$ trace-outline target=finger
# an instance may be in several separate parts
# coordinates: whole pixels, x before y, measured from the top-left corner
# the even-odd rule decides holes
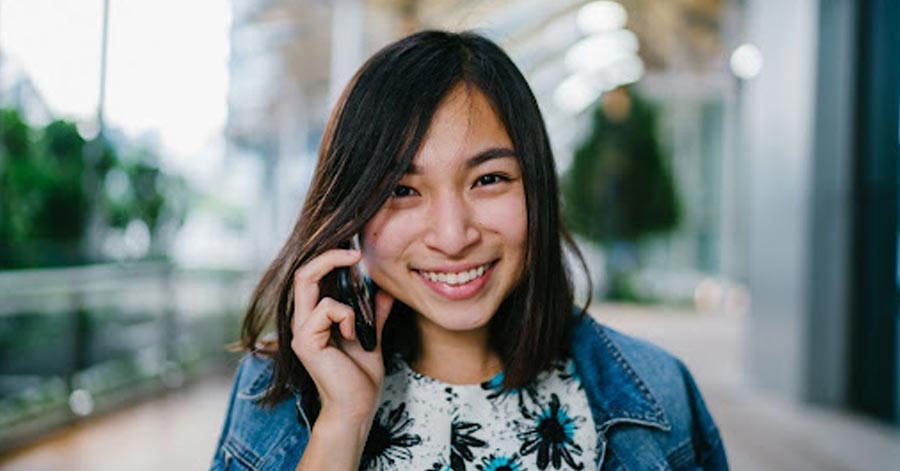
[[[355,336],[354,315],[352,308],[333,299],[327,297],[322,299],[304,321],[298,325],[295,339],[299,339],[302,343],[306,343],[319,349],[326,348],[331,337],[331,328],[334,323],[338,324],[342,336],[351,339]],[[301,348],[306,346],[300,344]]]
[[[319,293],[319,283],[322,278],[337,267],[351,265],[359,260],[360,252],[356,250],[332,249],[310,260],[294,273],[294,287],[295,323],[302,322],[302,319],[296,319],[298,312],[300,317],[312,311],[317,305]]]
[[[381,346],[382,334],[387,319],[390,314],[395,298],[385,291],[383,290],[378,290],[375,296],[376,337],[378,350]]]
[[[384,328],[391,311],[394,301],[394,297],[382,290],[378,290],[375,295],[376,338],[377,342],[374,351],[368,351],[364,350],[359,342],[355,342],[341,341],[341,349],[348,354],[349,358],[371,378],[376,378],[383,377],[382,339]]]
[[[380,352],[382,335],[386,321],[391,311],[394,299],[390,294],[381,290],[377,290],[375,295],[376,345],[375,352]],[[371,353],[364,350],[359,342],[348,342],[345,349],[349,352],[357,350],[365,356]]]

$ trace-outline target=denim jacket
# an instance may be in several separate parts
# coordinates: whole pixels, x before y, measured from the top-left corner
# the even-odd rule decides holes
[[[598,435],[596,470],[728,470],[727,460],[719,433],[689,372],[681,361],[656,346],[601,325],[588,316],[582,316],[573,331],[571,353],[588,399]],[[310,428],[299,399],[285,401],[273,408],[265,408],[256,403],[271,382],[272,360],[256,354],[248,354],[241,362],[238,368],[223,428],[212,463],[212,470],[293,470],[299,462],[310,435]]]

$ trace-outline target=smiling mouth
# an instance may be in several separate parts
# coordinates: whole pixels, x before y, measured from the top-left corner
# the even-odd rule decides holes
[[[436,283],[442,283],[451,286],[457,286],[466,284],[480,277],[498,261],[495,260],[468,270],[457,272],[438,272],[419,270],[414,270],[430,281]]]

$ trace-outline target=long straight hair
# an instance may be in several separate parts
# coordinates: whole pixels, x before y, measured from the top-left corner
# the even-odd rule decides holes
[[[319,406],[314,383],[291,348],[293,307],[293,273],[307,261],[353,237],[381,208],[417,153],[434,115],[449,91],[459,84],[476,88],[487,97],[511,138],[522,173],[527,209],[527,244],[523,277],[490,320],[490,341],[504,364],[504,389],[522,387],[567,354],[573,321],[573,287],[564,255],[564,243],[571,249],[586,272],[583,258],[561,222],[556,171],[549,140],[538,105],[524,77],[509,58],[496,44],[478,34],[423,31],[394,42],[373,55],[357,72],[335,106],[324,133],[311,186],[298,219],[290,235],[256,287],[244,319],[239,347],[251,351],[261,351],[274,357],[272,383],[261,402],[272,406],[299,390],[315,416]],[[396,301],[383,333],[382,346],[385,361],[398,352],[411,362],[421,349],[412,309]],[[274,322],[278,339],[270,349],[259,348],[261,334]],[[321,282],[323,296],[334,291],[333,281],[328,277]]]

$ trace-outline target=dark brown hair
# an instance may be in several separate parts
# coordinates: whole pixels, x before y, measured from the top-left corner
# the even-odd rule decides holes
[[[299,217],[289,237],[255,289],[244,320],[240,346],[247,350],[258,350],[261,333],[274,321],[278,341],[267,352],[274,358],[272,384],[262,402],[272,405],[288,398],[291,390],[314,393],[303,395],[316,413],[315,385],[292,350],[293,272],[311,259],[353,237],[382,206],[403,175],[418,150],[433,117],[446,95],[458,84],[476,88],[487,97],[508,132],[521,167],[527,207],[527,245],[523,277],[490,321],[491,343],[503,361],[505,389],[521,387],[566,354],[573,321],[573,288],[564,257],[563,242],[571,248],[585,270],[584,261],[560,220],[559,195],[553,155],[539,108],[527,82],[507,55],[494,43],[478,34],[425,31],[408,36],[380,50],[361,67],[343,93],[330,118],[324,134],[312,183]],[[383,331],[383,354],[386,359],[397,351],[411,361],[419,351],[419,339],[411,309],[397,301]],[[322,283],[323,296],[333,289],[327,277]]]

